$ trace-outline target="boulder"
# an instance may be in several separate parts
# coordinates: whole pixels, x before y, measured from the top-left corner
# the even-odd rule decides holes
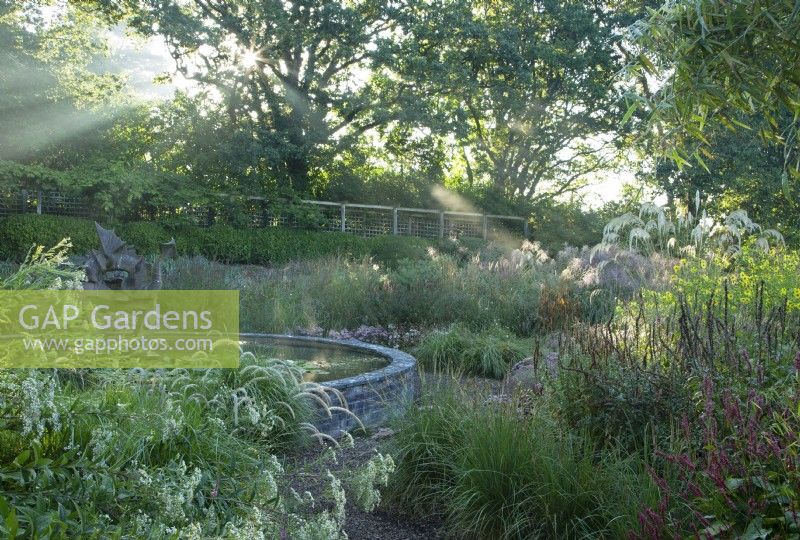
[[[532,391],[537,394],[541,394],[543,390],[543,386],[540,381],[540,377],[537,371],[536,360],[532,356],[514,364],[506,378],[505,385],[508,393],[513,393],[517,391],[527,390]]]

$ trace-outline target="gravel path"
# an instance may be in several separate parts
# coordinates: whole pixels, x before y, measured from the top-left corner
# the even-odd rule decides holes
[[[293,488],[300,492],[309,490],[317,501],[326,489],[327,481],[324,474],[327,468],[334,473],[356,469],[364,464],[378,451],[386,452],[385,446],[391,442],[392,432],[387,429],[381,429],[366,436],[356,436],[354,448],[342,448],[338,450],[336,462],[323,459],[327,447],[316,444],[304,452],[289,457],[285,464]],[[444,529],[441,523],[434,519],[404,515],[396,508],[382,506],[374,512],[368,513],[348,503],[346,509],[346,519],[344,529],[350,540],[423,540],[444,538]],[[449,376],[433,376],[428,373],[422,384],[429,389],[455,384],[461,387],[470,386],[481,392],[488,394],[503,394],[503,382],[477,377],[463,377],[454,380]]]
[[[292,487],[301,492],[308,489],[318,501],[327,485],[323,472],[328,469],[336,475],[337,471],[344,471],[356,469],[365,463],[388,442],[391,436],[389,430],[381,430],[369,437],[356,437],[354,448],[342,448],[338,450],[336,462],[322,461],[325,447],[318,445],[287,461],[286,468]],[[441,524],[432,520],[425,521],[399,513],[397,509],[382,507],[370,513],[365,512],[347,502],[344,530],[350,540],[424,540],[441,538]]]

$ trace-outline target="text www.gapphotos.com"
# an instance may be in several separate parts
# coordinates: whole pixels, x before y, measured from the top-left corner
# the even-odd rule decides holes
[[[209,352],[213,351],[213,340],[209,338],[178,338],[174,339],[160,338],[148,338],[144,336],[139,336],[132,338],[121,336],[104,338],[23,338],[24,351],[63,352],[71,352],[79,355],[88,353],[103,354],[142,352],[165,352],[172,351],[189,352],[204,351]]]

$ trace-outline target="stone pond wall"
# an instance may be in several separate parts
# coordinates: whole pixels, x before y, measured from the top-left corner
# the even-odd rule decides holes
[[[277,344],[284,345],[295,344],[299,346],[313,344],[348,348],[358,352],[374,354],[390,359],[390,364],[383,368],[351,377],[320,383],[327,387],[339,390],[345,397],[349,410],[357,416],[366,428],[373,428],[385,423],[393,417],[403,413],[417,395],[419,381],[415,357],[396,349],[354,340],[335,340],[315,337],[276,335],[259,335],[259,337],[268,337]],[[351,414],[341,411],[331,411],[331,416],[326,415],[320,405],[318,418],[313,422],[320,432],[336,437],[343,431],[351,431],[359,427],[358,421]],[[331,395],[334,405],[338,405],[335,396]]]

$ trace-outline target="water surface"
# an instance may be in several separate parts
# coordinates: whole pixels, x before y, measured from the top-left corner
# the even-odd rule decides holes
[[[391,361],[385,357],[342,347],[308,344],[287,345],[274,343],[268,338],[249,338],[243,345],[243,349],[253,353],[257,358],[266,360],[277,359],[292,363],[304,371],[303,377],[305,381],[323,382],[352,376],[379,369],[388,366]]]

